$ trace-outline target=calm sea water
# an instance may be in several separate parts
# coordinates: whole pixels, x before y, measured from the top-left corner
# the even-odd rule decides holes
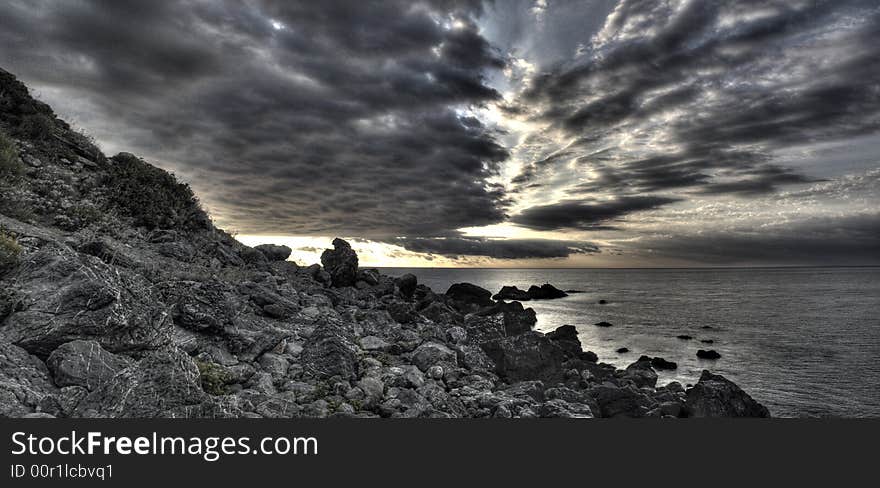
[[[774,416],[798,417],[807,416],[880,417],[880,267],[860,268],[684,269],[419,269],[388,268],[383,271],[394,276],[410,272],[437,292],[443,292],[454,282],[470,282],[496,292],[504,285],[515,285],[524,290],[533,284],[551,283],[561,289],[577,289],[585,292],[557,300],[527,302],[538,314],[537,330],[548,331],[564,324],[575,325],[585,349],[594,351],[602,361],[623,368],[643,354],[658,356],[679,363],[678,371],[660,373],[660,384],[674,380],[686,384],[695,382],[704,368],[732,379],[771,410]],[[715,362],[696,359],[695,352],[699,349],[716,349],[723,357]],[[615,326],[603,329],[592,324],[603,320]],[[683,333],[695,337],[687,342],[675,337]],[[618,355],[616,349],[626,346],[631,352]],[[701,344],[701,339],[714,340],[714,344]],[[608,300],[606,305],[597,304],[600,299]]]

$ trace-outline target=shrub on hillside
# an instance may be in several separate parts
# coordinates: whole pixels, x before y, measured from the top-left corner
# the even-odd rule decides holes
[[[21,174],[24,168],[19,158],[18,152],[13,141],[0,131],[0,177],[9,176],[16,176]]]
[[[13,267],[18,263],[22,250],[16,239],[12,236],[0,231],[0,273],[1,273]]]
[[[188,184],[178,182],[174,176],[128,153],[122,153],[113,157],[109,175],[105,183],[109,192],[111,204],[124,214],[134,219],[134,224],[151,229],[206,229],[209,221]]]
[[[53,134],[55,127],[54,121],[47,115],[40,113],[24,116],[18,128],[18,133],[23,136],[31,139],[40,140],[46,140]]]

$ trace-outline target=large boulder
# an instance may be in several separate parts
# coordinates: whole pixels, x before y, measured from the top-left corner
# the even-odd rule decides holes
[[[563,325],[553,331],[546,334],[546,337],[558,345],[569,355],[575,357],[580,357],[582,350],[581,345],[576,328],[571,325]]]
[[[300,360],[305,372],[320,379],[328,379],[334,376],[348,379],[357,377],[359,359],[357,346],[352,335],[336,324],[326,323],[317,327],[306,343],[300,356]]]
[[[590,388],[589,393],[599,406],[599,412],[603,418],[639,418],[648,416],[658,406],[656,402],[643,392],[633,387],[620,387],[604,384]]]
[[[408,299],[413,297],[414,294],[418,285],[418,280],[416,276],[410,273],[408,273],[395,279],[395,284],[401,296]]]
[[[44,398],[58,391],[52,383],[48,369],[39,359],[18,346],[0,342],[0,417],[20,417],[34,412],[36,408]]]
[[[470,283],[457,283],[450,286],[446,293],[447,298],[451,301],[453,306],[463,313],[469,313],[494,304],[490,291]]]
[[[535,331],[531,331],[519,335],[488,341],[481,345],[483,349],[496,365],[496,373],[509,381],[540,380],[549,383],[556,383],[563,380],[565,372],[564,363],[567,358],[565,351],[543,334]]]
[[[142,276],[127,269],[110,265],[93,256],[77,253],[63,246],[51,245],[43,248],[32,256],[26,266],[20,266],[8,282],[16,284],[17,291],[22,298],[20,310],[11,314],[0,331],[0,341],[16,344],[33,354],[45,358],[60,345],[78,339],[94,339],[105,349],[111,352],[130,352],[151,350],[169,342],[171,326],[168,309],[160,299],[154,286]]]
[[[268,261],[272,262],[285,261],[290,257],[292,250],[290,247],[282,245],[266,244],[256,246],[255,249],[262,253]]]
[[[58,387],[75,386],[81,386],[90,391],[97,389],[114,377],[117,373],[130,365],[130,361],[123,357],[110,353],[103,349],[97,341],[91,340],[76,340],[64,344],[51,353],[47,361],[47,365],[52,372],[55,383]]]
[[[81,417],[138,418],[171,417],[186,416],[185,411],[189,409],[195,409],[205,400],[206,396],[199,383],[200,372],[191,358],[176,347],[151,352],[136,364],[117,373],[113,378],[91,393],[77,405],[74,416]]]
[[[490,316],[501,315],[504,328],[505,335],[509,336],[519,334],[530,331],[537,322],[537,317],[535,311],[531,308],[526,308],[519,302],[500,302],[478,312],[477,315],[482,316]]]
[[[713,374],[704,369],[698,383],[691,388],[687,390],[686,408],[692,417],[771,417],[768,409],[755,400],[737,385],[720,375]]]
[[[434,342],[427,342],[417,347],[413,353],[412,361],[422,372],[427,372],[432,366],[451,367],[457,366],[457,355],[455,351],[442,344]]]
[[[639,360],[627,367],[625,371],[624,378],[631,380],[639,388],[645,387],[654,388],[658,380],[658,376],[652,367],[651,358],[643,355]]]
[[[335,238],[332,243],[335,249],[328,249],[323,252],[321,256],[321,262],[326,272],[330,274],[332,286],[337,287],[353,286],[356,282],[358,269],[358,259],[357,255],[348,242],[339,238]]]

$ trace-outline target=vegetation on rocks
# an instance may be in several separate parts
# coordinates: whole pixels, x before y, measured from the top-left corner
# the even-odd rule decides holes
[[[212,362],[196,358],[194,361],[199,371],[199,381],[202,388],[206,393],[213,395],[224,395],[229,393],[228,383],[232,380],[231,374],[222,367]]]
[[[23,172],[24,168],[18,157],[18,152],[12,139],[0,132],[0,178],[12,176],[20,176]]]
[[[112,164],[105,183],[114,207],[133,219],[135,225],[152,229],[207,228],[208,219],[188,184],[178,182],[174,176],[128,153],[121,153],[111,159]]]
[[[0,230],[0,273],[7,269],[11,268],[17,263],[22,252],[22,249],[14,237]]]
[[[16,132],[21,136],[30,139],[42,141],[48,139],[52,136],[55,127],[52,118],[42,113],[38,113],[24,116]]]

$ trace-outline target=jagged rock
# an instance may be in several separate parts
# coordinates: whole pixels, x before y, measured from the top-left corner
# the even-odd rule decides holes
[[[247,264],[256,266],[265,265],[269,262],[265,254],[254,248],[245,247],[239,250],[238,254],[242,261]]]
[[[91,393],[76,406],[75,415],[84,417],[145,418],[182,416],[175,410],[181,407],[199,405],[205,398],[205,394],[199,385],[199,370],[189,356],[177,349],[164,349],[151,352],[136,364],[119,372],[113,378]]]
[[[441,343],[429,342],[419,346],[413,353],[412,359],[413,363],[421,370],[425,372],[434,365],[444,365],[457,366],[457,353]]]
[[[377,286],[380,282],[380,273],[375,269],[362,269],[357,272],[356,280],[361,281],[365,283],[369,286]]]
[[[565,372],[563,365],[566,359],[566,352],[540,332],[532,331],[514,336],[492,340],[482,344],[483,349],[496,365],[496,373],[510,381],[517,381],[535,379],[551,383],[561,382]]]
[[[348,242],[339,238],[335,238],[332,243],[334,247],[332,250],[328,249],[323,252],[321,256],[321,262],[325,270],[330,276],[332,286],[337,287],[353,286],[357,280],[358,262],[358,258],[356,253],[352,249]]]
[[[395,280],[395,284],[400,293],[400,295],[407,299],[412,298],[418,285],[417,277],[413,274],[407,273]]]
[[[658,379],[658,376],[652,367],[650,358],[643,356],[640,359],[626,368],[624,378],[632,380],[637,387],[644,387],[655,388]]]
[[[620,417],[639,418],[647,416],[657,405],[655,401],[642,392],[634,388],[620,387],[605,385],[600,385],[592,388],[589,391],[590,396],[596,401],[599,406],[599,411],[604,418],[616,418]]]
[[[156,348],[169,342],[170,332],[169,310],[159,299],[153,286],[141,276],[123,268],[113,267],[94,257],[75,253],[65,248],[46,246],[32,256],[29,266],[18,268],[9,279],[14,280],[28,305],[24,309],[9,316],[0,332],[0,340],[16,344],[34,354],[44,357],[63,343],[79,339],[95,339],[109,352],[142,351]]]
[[[756,401],[738,386],[720,375],[713,374],[704,369],[697,384],[687,390],[686,408],[692,417],[771,417],[768,409]]]
[[[90,391],[97,389],[107,382],[120,371],[131,365],[131,362],[127,359],[108,352],[102,348],[98,342],[93,340],[76,340],[61,345],[50,354],[46,363],[51,371],[56,385],[60,387],[69,386],[81,386]]]
[[[284,245],[264,244],[253,247],[257,250],[262,253],[269,262],[286,261],[290,256],[293,250],[289,247]]]
[[[358,371],[358,348],[349,334],[330,323],[319,325],[308,339],[300,356],[300,360],[304,367],[306,372],[318,378],[325,379],[335,376],[339,376],[343,378],[356,378]]]
[[[477,315],[486,317],[491,316],[501,315],[504,328],[504,335],[508,336],[515,335],[530,331],[537,321],[537,317],[535,311],[531,308],[526,308],[519,302],[499,302],[476,313]]]
[[[36,357],[19,347],[11,344],[0,342],[0,417],[20,417],[33,412],[45,397],[58,392],[51,380],[49,372],[45,365]]]
[[[438,302],[433,302],[426,307],[420,310],[420,314],[436,323],[461,323],[462,319],[461,315],[446,304]]]
[[[581,345],[576,328],[571,325],[563,325],[546,334],[546,337],[557,344],[571,356],[578,356],[581,352]]]
[[[544,284],[539,287],[532,284],[527,292],[532,300],[555,299],[562,298],[568,296],[566,293],[550,284]]]
[[[463,313],[467,313],[475,311],[481,308],[490,306],[494,303],[491,298],[491,292],[471,283],[457,283],[450,286],[445,295],[450,299],[453,306]]]
[[[560,399],[553,399],[542,404],[539,408],[538,413],[541,418],[593,418],[593,413],[588,405],[577,403],[570,403]]]
[[[703,350],[701,349],[697,351],[696,356],[701,359],[714,360],[718,359],[722,356],[717,351],[713,350]]]
[[[497,294],[492,297],[495,300],[529,301],[531,298],[530,294],[525,290],[521,290],[515,286],[503,286],[501,290]]]
[[[363,349],[367,351],[386,351],[391,348],[391,344],[379,337],[373,336],[367,336],[360,339],[360,344]]]

